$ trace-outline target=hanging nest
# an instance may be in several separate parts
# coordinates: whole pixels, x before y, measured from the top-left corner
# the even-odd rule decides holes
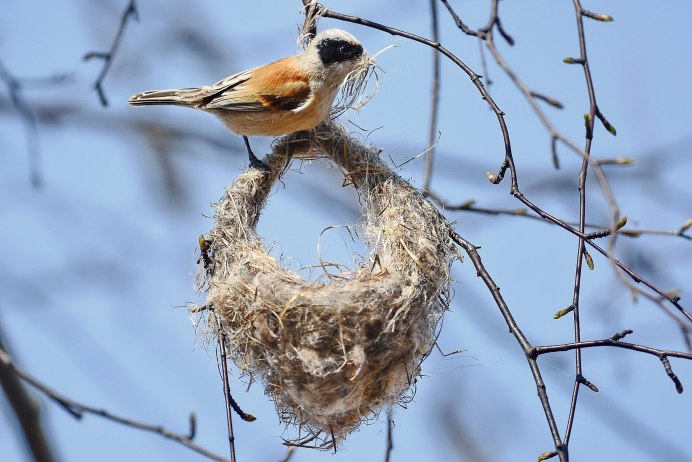
[[[270,172],[251,169],[241,175],[216,206],[215,225],[209,234],[209,256],[201,287],[207,291],[205,310],[209,315],[207,326],[213,336],[225,335],[229,355],[244,374],[261,380],[284,422],[297,425],[313,439],[320,438],[327,443],[341,439],[384,407],[411,399],[421,363],[434,345],[437,328],[448,306],[451,263],[459,256],[450,237],[450,224],[422,194],[381,162],[378,149],[363,145],[335,123],[325,123],[312,131],[289,135],[278,140],[266,161]],[[326,282],[310,282],[285,268],[266,249],[256,231],[256,225],[273,185],[284,173],[291,158],[323,157],[341,169],[360,196],[363,214],[362,233],[370,251],[368,260],[361,262],[358,269]]]

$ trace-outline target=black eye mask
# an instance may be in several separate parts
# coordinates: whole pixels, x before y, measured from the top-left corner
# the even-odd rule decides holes
[[[317,45],[319,56],[322,62],[326,65],[332,64],[349,60],[360,57],[364,51],[360,44],[356,44],[340,39],[328,38],[320,41]]]

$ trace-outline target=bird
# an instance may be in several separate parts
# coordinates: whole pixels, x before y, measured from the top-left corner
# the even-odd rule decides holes
[[[362,44],[350,33],[340,29],[328,29],[316,35],[302,53],[234,74],[212,85],[178,89],[145,91],[133,95],[128,101],[131,106],[162,105],[173,105],[199,109],[213,114],[219,118],[232,133],[243,137],[251,167],[267,171],[267,165],[257,158],[250,147],[248,136],[278,136],[314,128],[328,117],[339,89],[351,72],[355,71],[365,54]]]

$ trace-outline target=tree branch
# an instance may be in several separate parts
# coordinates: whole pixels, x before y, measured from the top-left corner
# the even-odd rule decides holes
[[[19,378],[14,372],[11,366],[2,361],[2,355],[7,349],[2,337],[2,333],[0,330],[0,383],[16,416],[34,460],[44,462],[52,462],[56,460],[55,453],[44,430],[41,417],[41,406],[37,398],[28,391]]]
[[[567,452],[562,450],[563,444],[549,400],[546,386],[544,382],[534,353],[534,349],[517,324],[508,306],[501,295],[500,290],[482,263],[477,247],[464,239],[452,230],[451,236],[455,243],[461,247],[467,254],[476,268],[477,276],[481,278],[487,286],[507,325],[511,334],[515,337],[525,354],[537,389],[537,393],[545,414],[557,453],[560,457],[561,462],[568,462]]]
[[[393,421],[391,408],[387,413],[387,442],[385,454],[385,462],[390,462],[392,452],[394,447],[393,440]]]
[[[24,99],[21,91],[22,87],[20,80],[13,76],[0,60],[0,79],[7,86],[10,96],[13,105],[21,117],[25,131],[28,149],[30,170],[30,180],[33,187],[38,188],[42,187],[43,180],[41,170],[41,155],[39,141],[37,120],[30,106]]]
[[[425,191],[429,191],[432,178],[432,172],[436,141],[440,96],[440,57],[438,51],[433,51],[433,73],[432,78],[431,101],[430,116],[427,145],[426,163],[422,189]],[[430,0],[432,38],[434,42],[439,42],[439,31],[437,7],[437,0]]]
[[[93,86],[97,93],[102,106],[107,107],[108,103],[103,86],[103,82],[110,68],[123,36],[124,30],[130,19],[138,20],[138,14],[136,4],[136,0],[129,0],[127,5],[122,14],[117,32],[108,52],[99,52],[93,51],[87,52],[83,57],[84,62],[93,59],[102,59],[103,65]]]
[[[196,444],[192,441],[195,426],[194,417],[191,417],[191,428],[188,436],[172,432],[159,425],[148,424],[114,414],[106,410],[93,407],[76,401],[61,394],[45,385],[18,367],[4,350],[0,348],[0,365],[9,370],[18,377],[31,385],[61,407],[75,418],[80,419],[86,414],[92,414],[122,425],[128,426],[133,428],[158,434],[163,437],[177,442],[190,449],[212,460],[219,462],[227,462],[227,460]]]
[[[586,348],[601,347],[612,347],[626,349],[658,357],[661,361],[667,374],[675,384],[678,393],[683,393],[683,385],[679,379],[673,371],[668,358],[673,357],[690,360],[692,361],[692,353],[688,353],[668,350],[662,350],[646,346],[619,341],[634,331],[627,329],[616,334],[609,339],[586,341],[573,342],[573,343],[534,347],[531,353],[534,357],[549,353],[570,351],[572,350],[579,351]]]

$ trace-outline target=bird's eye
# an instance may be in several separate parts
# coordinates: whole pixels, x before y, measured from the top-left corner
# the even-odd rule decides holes
[[[346,55],[349,54],[349,49],[348,45],[344,45],[346,44],[339,46],[339,50],[342,54]]]

